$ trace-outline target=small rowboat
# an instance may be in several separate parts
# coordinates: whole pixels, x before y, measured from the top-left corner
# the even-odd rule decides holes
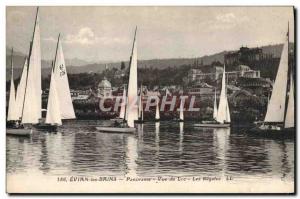
[[[6,134],[9,135],[24,136],[30,136],[32,133],[32,129],[18,128],[8,128],[10,129],[6,129]]]
[[[230,124],[228,123],[223,124],[217,123],[201,123],[199,124],[194,124],[194,127],[198,127],[211,128],[226,128],[230,127]]]
[[[97,130],[101,132],[112,133],[132,133],[136,132],[136,128],[128,127],[96,127]]]

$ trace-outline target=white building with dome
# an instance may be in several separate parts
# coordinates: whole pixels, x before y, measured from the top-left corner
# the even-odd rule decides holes
[[[112,87],[110,82],[104,77],[104,79],[98,84],[97,95],[98,97],[103,98],[112,97]]]

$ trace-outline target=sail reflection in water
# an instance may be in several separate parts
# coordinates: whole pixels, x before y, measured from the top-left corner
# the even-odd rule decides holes
[[[230,134],[230,128],[216,128],[218,129],[213,129],[214,139],[214,144],[216,151],[217,157],[219,162],[220,176],[223,177],[225,176],[226,172],[226,157],[229,145],[228,146],[228,142]]]
[[[126,176],[135,177],[137,176],[136,169],[137,171],[137,163],[136,163],[138,156],[138,148],[137,139],[133,136],[127,136],[127,144],[126,159],[126,163],[128,171],[127,170]]]
[[[157,150],[158,152],[159,150],[159,143],[160,137],[159,139],[160,126],[160,122],[156,122],[155,125],[155,142]]]
[[[7,136],[7,167],[8,175],[19,173],[39,173],[43,175],[73,175],[96,176],[150,176],[217,176],[232,175],[235,180],[280,179],[287,181],[293,181],[294,173],[294,144],[292,140],[275,140],[250,137],[236,129],[194,129],[193,124],[173,122],[146,123],[138,125],[136,135],[102,133],[94,131],[93,127],[87,127],[85,122],[72,122],[63,126],[60,132],[55,134],[36,132],[29,138],[24,138]],[[109,125],[109,121],[95,121],[94,124],[101,125]],[[92,126],[93,121],[87,121]]]
[[[180,132],[179,145],[179,151],[182,152],[183,150],[183,145],[182,147],[183,143],[184,129],[184,124],[185,123],[181,122],[179,124],[180,128],[179,126],[180,129],[179,134]]]

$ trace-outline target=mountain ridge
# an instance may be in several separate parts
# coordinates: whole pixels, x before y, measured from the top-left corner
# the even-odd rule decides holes
[[[142,68],[147,67],[151,67],[159,69],[170,67],[177,67],[185,65],[193,65],[197,58],[199,65],[201,61],[204,65],[208,65],[215,61],[220,61],[218,62],[224,63],[224,54],[232,51],[223,51],[213,54],[209,55],[205,55],[201,57],[189,58],[169,58],[142,60],[138,60],[138,65]],[[66,59],[67,71],[74,74],[83,73],[100,73],[105,70],[106,67],[110,69],[113,68],[120,68],[122,62],[101,62],[93,63],[76,58],[74,59]],[[15,77],[13,78],[19,78],[25,59],[25,55],[19,51],[15,50],[13,58]],[[282,49],[283,44],[277,44],[271,45],[261,46],[263,53],[273,54],[273,57],[280,57]],[[11,55],[11,51],[7,46],[6,51],[6,77],[10,79]],[[42,60],[42,76],[44,77],[50,75],[51,60]],[[126,68],[129,65],[128,61],[125,61]]]

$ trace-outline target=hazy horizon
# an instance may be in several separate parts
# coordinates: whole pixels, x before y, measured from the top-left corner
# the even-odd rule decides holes
[[[138,60],[200,57],[217,53],[227,50],[236,50],[243,46],[253,47],[278,44],[283,43],[286,33],[288,20],[290,24],[290,42],[294,42],[294,32],[293,7],[175,7],[77,7],[66,6],[62,7],[40,7],[39,13],[41,36],[42,60],[53,60],[58,33],[62,34],[64,54],[66,59],[77,59],[89,62],[114,61],[129,61],[135,25],[138,26],[137,40],[138,44]],[[36,7],[6,7],[6,46],[12,47],[26,55],[29,48],[29,42],[32,36]]]

